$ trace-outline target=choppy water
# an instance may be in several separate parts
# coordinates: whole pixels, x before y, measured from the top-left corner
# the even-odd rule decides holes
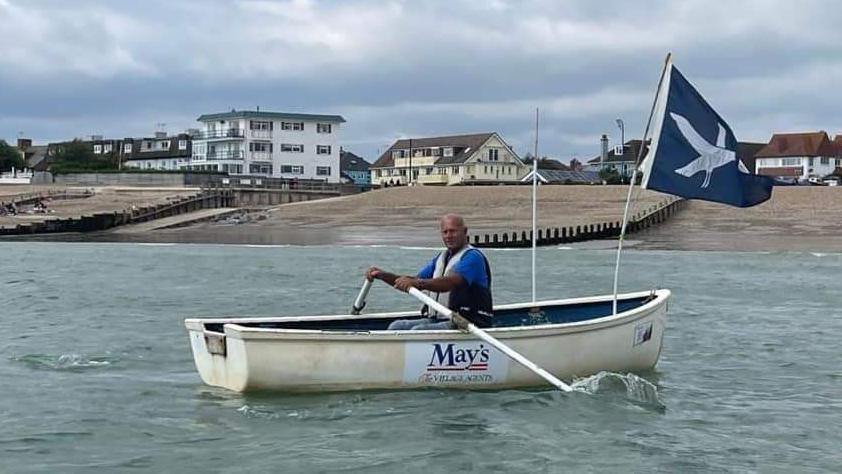
[[[407,273],[431,256],[432,250],[411,248],[15,243],[0,244],[0,472],[71,472],[148,470],[162,472],[275,472],[364,471],[450,472],[461,470],[500,472],[623,471],[649,472],[791,471],[842,471],[842,254],[767,253],[626,252],[622,288],[629,290],[669,287],[674,291],[664,349],[657,371],[635,375],[602,374],[576,383],[583,391],[566,396],[550,390],[482,392],[372,392],[317,395],[242,395],[204,386],[195,372],[182,319],[187,316],[304,314],[345,312],[359,288],[362,270],[371,263]],[[539,298],[608,293],[614,254],[605,250],[539,249]],[[530,293],[529,252],[491,251],[497,302],[524,300]],[[416,307],[408,297],[381,286],[371,292],[370,310]]]

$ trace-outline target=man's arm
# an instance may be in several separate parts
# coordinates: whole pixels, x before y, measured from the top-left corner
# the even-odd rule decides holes
[[[409,287],[414,287],[420,290],[430,291],[439,293],[451,291],[466,282],[463,277],[456,272],[450,275],[436,278],[426,279],[411,277],[398,277],[393,286],[402,291],[408,291]]]

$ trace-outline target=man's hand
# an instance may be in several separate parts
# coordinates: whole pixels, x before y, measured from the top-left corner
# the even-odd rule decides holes
[[[419,281],[417,278],[405,276],[403,276],[396,279],[394,285],[395,288],[404,292],[408,292],[409,288],[419,286]]]
[[[365,277],[368,281],[372,281],[377,278],[378,278],[378,275],[382,273],[382,270],[376,267],[372,266],[365,273]]]

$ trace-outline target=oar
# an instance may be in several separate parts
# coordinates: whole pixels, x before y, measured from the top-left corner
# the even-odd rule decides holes
[[[369,279],[364,279],[363,285],[352,307],[351,312],[352,315],[359,315],[362,310],[365,306],[366,302],[366,298],[372,285],[372,281],[367,280]]]
[[[409,293],[433,309],[449,318],[453,321],[457,318],[461,320],[460,323],[464,322],[468,331],[502,352],[515,361],[532,371],[557,388],[565,392],[571,392],[572,388],[568,385],[498,340],[468,321],[460,315],[442,305],[437,301],[415,288],[410,286]]]

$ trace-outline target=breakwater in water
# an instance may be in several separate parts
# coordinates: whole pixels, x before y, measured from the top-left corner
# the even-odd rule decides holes
[[[537,229],[536,246],[542,246],[553,245],[619,237],[622,225],[619,221],[583,225]],[[636,214],[630,218],[626,230],[627,234],[639,232],[664,222],[686,207],[688,201],[678,198],[663,201]],[[488,233],[473,236],[473,246],[483,248],[519,248],[532,247],[533,231],[518,231],[495,233]]]
[[[122,225],[145,222],[155,219],[173,216],[202,209],[229,207],[233,201],[233,194],[230,190],[220,189],[207,189],[193,195],[153,206],[146,206],[118,211],[97,213],[76,218],[50,219],[38,222],[21,223],[13,227],[0,227],[0,235],[19,235],[76,232],[88,232],[105,230]]]

